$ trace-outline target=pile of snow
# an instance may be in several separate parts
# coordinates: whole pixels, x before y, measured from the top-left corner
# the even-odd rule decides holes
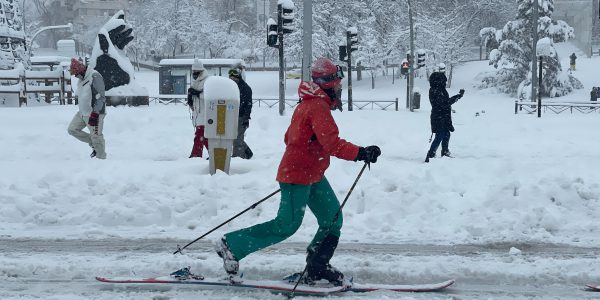
[[[488,66],[486,61],[470,63],[455,69],[452,94],[465,87],[467,93],[454,107],[455,132],[452,136],[450,149],[457,158],[436,158],[429,164],[423,163],[429,140],[429,106],[424,99],[420,110],[334,112],[342,137],[359,145],[380,145],[383,155],[360,179],[345,208],[341,242],[404,243],[480,243],[498,241],[537,241],[596,246],[599,242],[600,188],[598,169],[600,142],[597,137],[599,114],[545,114],[540,120],[533,115],[512,113],[514,100],[505,95],[474,90],[475,75]],[[281,117],[276,109],[254,106],[246,140],[256,155],[250,160],[232,159],[230,176],[223,173],[208,175],[208,160],[188,159],[194,132],[186,106],[156,104],[149,107],[110,107],[105,122],[105,134],[108,160],[89,159],[89,147],[68,135],[66,129],[77,107],[58,105],[0,109],[0,237],[72,238],[135,237],[170,237],[193,239],[249,206],[278,188],[275,176],[284,149],[283,136],[290,122],[291,110]],[[361,163],[334,159],[326,174],[341,202],[361,168]],[[270,220],[277,212],[279,196],[275,196],[210,236],[216,238],[227,231]],[[355,85],[355,95],[374,95],[380,98],[402,97],[404,89],[382,76],[379,89],[371,90],[369,79]],[[277,73],[248,73],[248,81],[257,93],[276,93]],[[600,65],[600,59],[579,58],[576,75],[587,85]],[[303,226],[290,240],[308,242],[317,229],[315,218],[307,211]],[[588,100],[584,92],[569,95],[570,100]],[[427,92],[426,79],[417,79],[417,85]]]

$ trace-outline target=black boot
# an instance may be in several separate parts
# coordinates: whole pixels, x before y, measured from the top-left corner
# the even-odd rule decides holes
[[[427,155],[426,156],[425,162],[428,163],[430,158],[434,158],[436,156],[435,153],[435,152],[428,151]]]
[[[442,150],[441,156],[443,157],[444,156],[448,157],[453,158],[453,157],[450,151],[446,149],[447,150]]]
[[[339,237],[329,234],[321,242],[317,244],[311,249],[308,250],[307,261],[307,273],[306,278],[308,282],[315,282],[324,279],[336,286],[341,286],[344,282],[344,275],[338,270],[330,265],[329,262],[334,253],[339,241]]]

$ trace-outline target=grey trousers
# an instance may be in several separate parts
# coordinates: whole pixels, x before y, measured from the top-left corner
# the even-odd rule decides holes
[[[107,155],[105,151],[105,140],[102,132],[105,114],[100,114],[99,117],[98,126],[93,127],[88,125],[88,121],[89,117],[83,117],[79,111],[74,116],[68,127],[68,133],[76,138],[81,141],[88,144],[96,153],[96,158],[102,159],[106,159]],[[86,126],[90,133],[83,131]]]
[[[238,132],[236,140],[234,140],[233,145],[233,150],[232,157],[239,157],[245,159],[249,159],[254,155],[250,148],[244,140],[245,131],[248,129],[249,120],[244,119],[240,118],[238,121]]]

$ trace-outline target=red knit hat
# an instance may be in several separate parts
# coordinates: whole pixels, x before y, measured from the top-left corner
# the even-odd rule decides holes
[[[84,75],[88,67],[78,60],[74,58],[72,58],[69,70],[70,73],[75,76],[80,75]]]
[[[343,73],[340,68],[336,65],[328,58],[323,57],[316,60],[313,64],[311,68],[311,75],[314,82],[324,89],[329,89],[334,87],[341,83],[341,79],[343,78]]]

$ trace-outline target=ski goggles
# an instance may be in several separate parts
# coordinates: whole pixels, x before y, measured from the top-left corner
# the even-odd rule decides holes
[[[335,65],[337,69],[335,73],[322,77],[316,78],[313,79],[315,83],[320,84],[322,84],[330,82],[338,79],[342,79],[345,77],[343,71],[343,70],[339,65]]]

